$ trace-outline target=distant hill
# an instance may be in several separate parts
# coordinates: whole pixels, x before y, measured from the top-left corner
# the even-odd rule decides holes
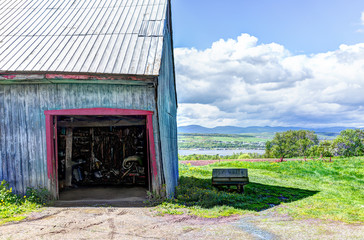
[[[289,127],[273,127],[267,126],[263,127],[253,126],[247,127],[225,126],[221,126],[212,128],[208,128],[197,125],[190,125],[178,127],[178,133],[191,133],[214,134],[229,134],[252,133],[275,132],[281,132],[291,130],[309,130],[314,131],[317,133],[331,133],[335,135],[339,133],[343,130],[348,129],[347,127],[338,127],[316,128],[311,128]]]

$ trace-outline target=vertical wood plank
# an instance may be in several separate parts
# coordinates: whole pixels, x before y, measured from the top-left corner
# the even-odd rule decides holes
[[[27,141],[28,157],[27,161],[29,178],[29,186],[34,188],[37,187],[36,166],[35,157],[35,153],[36,149],[34,145],[34,138],[35,140],[34,133],[34,126],[33,122],[34,116],[34,100],[35,94],[34,89],[37,87],[34,85],[27,85],[27,86],[24,93],[26,96],[26,102],[25,106],[26,110],[25,109],[26,113],[27,135]]]
[[[11,99],[12,97],[11,93],[12,89],[11,87],[7,86],[6,90],[5,105],[6,112],[5,116],[6,134],[6,141],[7,161],[8,177],[7,181],[8,181],[10,186],[16,191],[16,180],[15,176],[16,172],[15,167],[15,163],[14,158],[15,160],[14,147],[14,143],[13,126],[12,121],[13,123],[12,114],[12,103]]]
[[[32,153],[30,161],[31,161],[34,181],[35,183],[35,187],[39,187],[42,183],[41,168],[40,164],[42,159],[39,159],[40,155],[39,154],[40,149],[39,146],[39,142],[40,130],[38,125],[37,124],[39,118],[38,117],[40,111],[39,104],[39,87],[38,85],[34,85],[32,91],[31,99],[28,99],[31,101],[30,106],[30,112],[31,110],[30,119],[31,117],[29,124],[31,125],[30,140],[30,146],[32,150]]]
[[[27,105],[27,97],[26,92],[29,87],[30,86],[26,86],[21,93],[21,98],[22,110],[20,118],[20,125],[22,126],[20,135],[21,139],[20,144],[22,148],[21,161],[22,162],[23,176],[24,187],[26,190],[26,187],[30,187],[30,182],[31,182],[30,178],[29,169],[29,158],[28,137],[28,132],[27,116],[28,112]]]
[[[14,106],[17,106],[17,109],[16,109],[14,118],[18,124],[18,125],[15,129],[15,133],[17,137],[16,141],[15,139],[16,145],[16,158],[17,182],[18,186],[17,188],[20,193],[25,192],[26,187],[24,185],[25,170],[23,167],[23,153],[25,149],[23,151],[24,145],[21,143],[24,143],[24,138],[26,138],[25,133],[25,129],[26,127],[24,123],[23,125],[24,113],[24,96],[21,90],[21,86],[17,84],[16,90],[13,97],[15,102]]]
[[[0,137],[0,179],[7,179],[7,171],[6,164],[7,160],[6,155],[5,136],[6,138],[5,131],[5,108],[4,104],[5,94],[5,86],[1,84],[0,89]]]
[[[72,185],[72,153],[73,135],[73,129],[71,128],[67,128],[66,131],[66,150],[65,163],[66,167],[65,171],[65,186],[67,187],[71,187]]]
[[[35,134],[37,137],[36,157],[38,178],[38,184],[40,187],[44,187],[48,185],[48,179],[46,174],[47,170],[47,165],[43,153],[45,151],[43,142],[41,143],[38,141],[43,138],[44,130],[44,124],[43,126],[44,118],[44,114],[41,114],[47,109],[47,105],[50,101],[50,94],[48,90],[49,85],[43,84],[38,84],[37,87],[37,104],[35,107],[36,111],[35,118],[35,123],[38,130],[36,130]]]
[[[160,135],[160,141],[162,160],[167,189],[167,193],[170,197],[174,193],[174,189],[177,183],[178,175],[178,161],[177,142],[176,111],[176,107],[174,83],[174,76],[172,71],[173,67],[171,38],[170,34],[167,34],[164,39],[162,60],[161,63],[160,74],[158,78],[158,99],[157,103],[158,107],[158,115]]]
[[[51,191],[54,196],[58,198],[58,181],[51,181],[48,177],[48,170],[47,155],[46,126],[46,122],[44,112],[44,110],[54,109],[57,101],[60,99],[56,98],[57,90],[58,90],[57,85],[56,85],[46,84],[48,85],[44,85],[44,91],[48,92],[45,94],[46,98],[42,99],[41,112],[40,117],[41,115],[41,128],[42,134],[41,132],[42,146],[42,151],[41,151],[43,163],[43,168],[44,174],[43,172],[45,186],[43,187],[48,187]],[[56,134],[56,129],[54,129],[54,134]],[[53,170],[55,171],[58,169],[56,168]],[[58,173],[56,172],[56,177]],[[56,124],[56,120],[54,123]]]

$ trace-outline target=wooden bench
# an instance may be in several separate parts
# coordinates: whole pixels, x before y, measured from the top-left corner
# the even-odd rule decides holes
[[[213,169],[212,176],[212,185],[217,188],[221,190],[221,186],[226,186],[231,187],[229,186],[235,185],[237,186],[238,192],[242,193],[244,190],[243,186],[249,183],[248,173],[248,169],[234,168],[216,168],[218,169]]]

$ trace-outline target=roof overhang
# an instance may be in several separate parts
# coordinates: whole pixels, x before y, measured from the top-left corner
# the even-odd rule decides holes
[[[91,74],[83,73],[85,74],[65,73],[44,73],[10,72],[4,72],[0,74],[0,85],[3,84],[49,84],[72,83],[76,83],[83,84],[81,83],[104,84],[115,84],[138,85],[145,85],[152,84],[156,83],[157,76],[145,75],[119,75],[97,74]]]

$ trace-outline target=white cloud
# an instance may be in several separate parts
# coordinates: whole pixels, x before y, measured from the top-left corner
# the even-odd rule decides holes
[[[364,25],[364,10],[361,14],[360,23],[360,25]],[[359,30],[358,28],[356,32],[361,33],[363,33],[364,32],[364,28],[359,28]]]
[[[235,125],[239,123],[236,119],[231,116],[226,116],[226,113],[222,111],[217,107],[212,105],[206,104],[200,104],[198,103],[192,104],[180,103],[178,111],[179,125],[189,125],[192,120],[194,124],[202,125],[207,127],[211,127],[223,125]]]
[[[364,121],[364,44],[349,45],[342,45],[335,51],[311,55],[293,55],[281,45],[275,43],[267,44],[258,44],[258,39],[247,34],[243,34],[236,39],[220,40],[212,44],[211,48],[201,51],[195,49],[181,48],[175,49],[175,55],[179,104],[179,125],[196,124],[210,127],[224,125],[248,126],[257,125],[284,125],[309,126],[329,125],[362,126]]]

